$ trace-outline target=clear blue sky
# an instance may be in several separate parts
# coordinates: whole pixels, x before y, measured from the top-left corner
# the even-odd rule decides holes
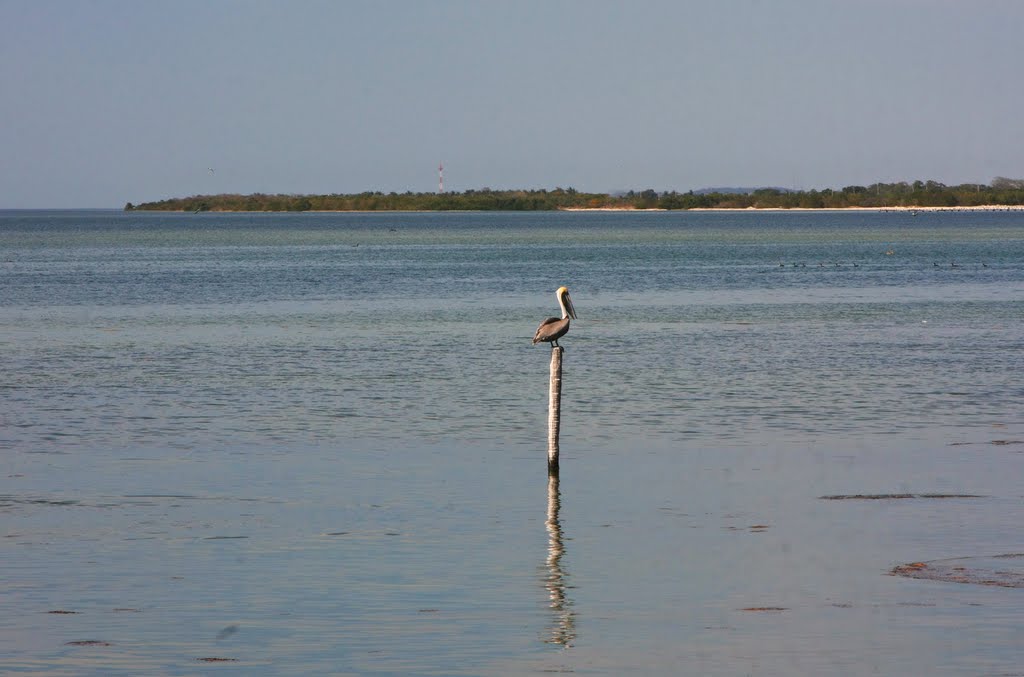
[[[1024,2],[1017,0],[474,0],[461,1],[311,0],[0,0],[0,208],[121,207],[124,203],[216,192],[314,193],[436,190],[438,162],[445,165],[446,189],[575,187],[599,191],[767,185],[816,188],[916,179],[986,183],[995,176],[1024,177]]]

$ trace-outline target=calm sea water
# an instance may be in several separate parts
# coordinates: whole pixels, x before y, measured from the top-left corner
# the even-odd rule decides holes
[[[1024,456],[1024,213],[845,213],[152,214],[85,212],[0,212],[0,562],[0,668],[9,673],[68,675],[204,674],[503,675],[534,674],[1020,674],[1024,663],[1024,589],[890,577],[898,563],[1022,553]],[[529,343],[538,321],[557,312],[554,289],[569,285],[579,315],[564,344],[561,478],[549,484],[545,462],[549,349]],[[974,498],[823,501],[823,494],[974,494]]]

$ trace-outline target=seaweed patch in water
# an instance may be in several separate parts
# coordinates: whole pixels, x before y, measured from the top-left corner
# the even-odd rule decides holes
[[[1003,446],[1024,444],[1024,440],[1002,439],[995,440],[992,440],[986,443],[996,446]],[[950,444],[950,446],[968,446],[978,444],[987,444],[984,442],[955,442]]]
[[[932,493],[915,494],[913,493],[895,493],[891,494],[850,494],[830,495],[820,496],[819,500],[874,500],[915,499],[944,499],[967,498],[984,498],[984,495],[966,494],[954,494]]]
[[[923,562],[914,562],[896,566],[890,571],[890,575],[917,579],[1011,588],[1024,588],[1024,554],[1012,553],[985,557],[969,557]],[[1017,564],[1017,570],[1012,569]]]
[[[789,608],[781,607],[749,607],[740,609],[741,611],[752,612],[780,612],[787,611]]]
[[[62,507],[65,506],[74,506],[81,505],[78,500],[70,499],[55,499],[39,498],[23,497],[12,495],[0,495],[0,507],[8,507],[16,505],[33,505],[56,506]]]

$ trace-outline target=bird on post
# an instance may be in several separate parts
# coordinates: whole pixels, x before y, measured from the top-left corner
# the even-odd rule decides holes
[[[542,342],[549,342],[554,347],[558,346],[558,340],[568,332],[570,324],[570,319],[578,319],[567,287],[562,286],[555,292],[562,312],[561,318],[555,317],[550,317],[544,320],[538,328],[533,339],[533,345]]]

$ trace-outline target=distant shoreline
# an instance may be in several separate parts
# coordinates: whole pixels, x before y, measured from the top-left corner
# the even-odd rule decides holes
[[[318,213],[326,214],[345,213],[446,213],[505,211],[526,213],[531,212],[557,211],[566,212],[617,212],[650,213],[673,212],[677,213],[694,212],[890,212],[1024,212],[1024,205],[979,205],[975,206],[892,206],[864,207],[858,206],[840,207],[698,207],[683,209],[646,208],[629,206],[615,207],[562,207],[554,209],[536,210],[483,210],[461,209],[439,209],[403,210],[399,209],[305,210],[300,212],[283,210],[244,210],[216,209],[203,210],[199,213]],[[181,210],[149,209],[137,207],[131,211],[150,213],[187,213],[193,210]]]
[[[197,195],[138,204],[126,203],[124,211],[243,212],[372,212],[521,211],[525,212],[562,211],[622,212],[629,211],[840,211],[854,209],[882,212],[1011,211],[1024,210],[1024,180],[993,179],[993,185],[984,187],[979,184],[948,186],[933,181],[846,187],[840,190],[791,191],[768,188],[739,193],[699,192],[658,192],[651,189],[617,194],[579,192],[571,188],[498,190],[486,189],[457,192],[404,193],[373,191],[354,194],[301,195],[295,194],[234,194]]]

